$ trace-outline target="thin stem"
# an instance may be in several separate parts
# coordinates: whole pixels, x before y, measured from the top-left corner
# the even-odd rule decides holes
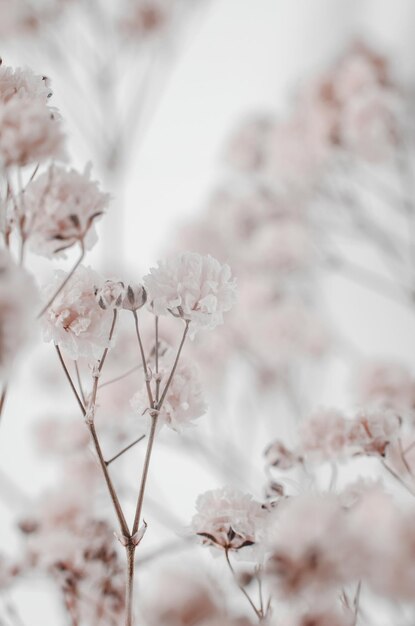
[[[159,317],[155,315],[155,360],[156,382],[156,401],[158,404],[159,400],[160,386],[160,381],[158,376],[159,370]]]
[[[6,398],[8,390],[8,385],[6,384],[4,384],[1,394],[0,399],[0,419],[1,419],[5,405]]]
[[[135,548],[137,547],[132,544],[126,547],[127,559],[127,572],[126,595],[126,617],[125,626],[133,626],[133,602],[134,580],[135,556]]]
[[[37,317],[38,319],[44,315],[51,305],[52,305],[56,298],[64,288],[76,271],[79,266],[82,262],[84,258],[85,254],[85,250],[83,245],[81,242],[81,254],[77,261],[64,280],[44,307],[42,308]]]
[[[142,435],[134,441],[125,447],[121,450],[115,455],[108,460],[106,462],[107,467],[114,461],[120,457],[126,452],[144,439],[146,435]]]
[[[152,422],[149,436],[143,470],[137,502],[134,523],[132,529],[132,535],[134,536],[137,532],[139,527],[142,508],[143,504],[144,496],[151,456],[155,437],[158,417],[158,413],[153,413],[151,416]]]
[[[127,377],[142,367],[141,365],[137,365],[131,368],[123,374],[120,375],[102,383],[97,388],[101,388],[120,381],[121,380]]]
[[[145,381],[149,403],[150,408],[154,408],[154,401],[151,388],[150,381],[151,380],[144,351],[143,345],[139,328],[138,321],[138,316],[136,311],[132,311],[134,317],[136,333],[142,362],[144,371]]]
[[[120,526],[122,532],[125,537],[130,537],[130,533],[114,487],[111,479],[104,459],[95,428],[94,423],[86,421],[98,458],[108,489]],[[55,346],[62,366],[68,381],[80,408],[83,416],[86,417],[86,410],[77,392],[76,388],[70,375],[58,346]]]
[[[98,383],[99,379],[101,373],[109,350],[109,345],[104,350],[101,358],[98,363],[98,367],[93,375],[93,386],[91,394],[91,397],[88,408],[89,412],[93,411],[95,407],[98,387]],[[112,339],[114,332],[118,314],[117,309],[113,309],[113,318],[109,334],[108,343],[110,343]]]
[[[392,469],[386,462],[382,460],[382,464],[385,469],[387,470],[389,474],[395,478],[412,496],[415,496],[415,491],[409,486],[406,483],[399,475],[399,474]]]
[[[358,583],[354,600],[354,617],[353,626],[356,626],[357,623],[360,604],[360,600],[361,592],[362,581],[360,580]]]
[[[263,616],[261,612],[255,605],[251,598],[242,585],[238,581],[236,574],[230,560],[228,550],[225,550],[225,557],[229,568],[231,572],[235,582],[240,590],[246,598],[260,621],[262,620]]]
[[[113,505],[119,522],[121,531],[125,538],[130,538],[130,533],[129,528],[124,516],[120,503],[106,465],[102,452],[96,431],[94,423],[86,422],[91,435],[97,455],[99,460]]]
[[[85,418],[86,412],[85,407],[79,395],[75,386],[65,363],[59,346],[55,343],[55,347],[61,364],[67,379],[80,408],[83,415]]]
[[[86,401],[85,396],[83,389],[80,373],[78,363],[76,360],[74,362],[77,379],[79,391],[82,399],[83,404],[86,405]]]
[[[159,401],[157,404],[157,409],[160,410],[162,406],[167,393],[174,376],[179,360],[185,340],[188,332],[189,327],[189,323],[187,320],[185,323],[185,329],[181,340],[171,372]]]

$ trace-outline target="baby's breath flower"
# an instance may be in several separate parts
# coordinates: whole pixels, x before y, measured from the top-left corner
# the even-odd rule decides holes
[[[208,491],[198,497],[196,504],[197,512],[193,518],[191,526],[193,531],[201,540],[203,544],[211,546],[227,551],[238,551],[245,547],[252,546],[257,542],[262,533],[265,519],[268,513],[261,504],[253,499],[251,495],[229,487]]]
[[[144,280],[149,300],[156,315],[165,315],[170,313],[189,322],[190,335],[194,336],[200,329],[212,329],[223,322],[223,313],[229,311],[234,303],[236,286],[235,280],[231,276],[231,271],[228,265],[222,265],[210,255],[204,256],[194,253],[187,252],[169,260],[161,261],[156,268],[152,268]]]
[[[99,306],[95,296],[96,288],[104,283],[101,276],[88,267],[81,265],[66,285],[59,293],[43,317],[44,337],[46,341],[52,341],[65,351],[71,358],[76,359],[83,357],[94,359],[100,358],[103,349],[109,346],[109,333],[112,317],[112,312]],[[46,291],[46,297],[54,293],[65,278],[65,272],[57,271],[54,279]]]
[[[29,183],[21,199],[20,205],[24,222],[24,230],[30,246],[33,251],[44,256],[52,256],[69,248],[77,242],[82,242],[84,249],[89,249],[96,241],[96,235],[94,229],[94,223],[106,210],[109,200],[109,195],[100,190],[97,182],[90,180],[91,165],[89,164],[82,173],[53,165],[43,174]]]

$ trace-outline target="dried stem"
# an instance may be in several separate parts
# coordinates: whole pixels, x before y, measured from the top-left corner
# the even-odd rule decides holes
[[[150,408],[154,408],[154,401],[151,388],[150,382],[151,378],[149,373],[146,359],[138,323],[138,316],[136,311],[132,311],[134,317],[136,333],[140,351],[141,358],[143,366],[146,386],[149,403]]]
[[[134,580],[134,571],[135,549],[136,546],[132,545],[128,545],[126,548],[127,558],[127,573],[126,596],[126,617],[125,626],[133,626],[133,602]]]
[[[7,384],[4,384],[1,394],[0,399],[0,419],[2,417],[6,399],[8,388]]]
[[[65,363],[59,346],[55,343],[55,347],[61,364],[67,379],[80,408],[83,415],[85,418],[86,412],[85,407],[78,393],[74,383]]]
[[[42,309],[39,313],[37,317],[38,319],[44,315],[49,308],[53,303],[59,294],[64,288],[76,271],[79,266],[83,260],[85,255],[85,251],[83,243],[81,241],[81,254],[80,256],[64,280],[47,303]]]
[[[189,321],[185,321],[185,328],[176,356],[171,372],[166,384],[159,401],[157,404],[157,410],[160,410],[162,406],[169,388],[174,376],[180,357],[185,340],[188,332],[189,326]]]
[[[141,480],[134,521],[132,529],[132,536],[138,531],[140,520],[144,497],[145,490],[152,451],[154,442],[158,418],[158,414],[154,412],[151,416],[152,421],[147,447],[142,476]]]
[[[254,611],[260,622],[263,618],[263,615],[260,609],[257,608],[249,595],[244,588],[238,581],[237,576],[229,558],[229,551],[225,549],[225,555],[226,561],[236,584],[248,601],[250,605]]]
[[[120,457],[126,452],[144,439],[146,435],[142,435],[131,443],[125,447],[115,455],[108,460],[106,462],[107,467],[114,461]]]

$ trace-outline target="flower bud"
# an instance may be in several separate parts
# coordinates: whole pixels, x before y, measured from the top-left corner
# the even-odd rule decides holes
[[[122,304],[126,292],[124,284],[120,281],[107,280],[101,288],[95,288],[95,296],[98,303],[103,310],[110,309],[119,308]]]
[[[135,311],[143,307],[147,300],[147,293],[144,287],[140,283],[135,285],[128,285],[125,292],[124,298],[122,302],[122,308],[126,310]]]

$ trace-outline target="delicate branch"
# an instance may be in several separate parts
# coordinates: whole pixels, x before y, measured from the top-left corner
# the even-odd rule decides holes
[[[112,462],[116,460],[133,447],[144,439],[146,435],[142,435],[134,441],[125,447],[115,455],[108,460],[107,459],[106,463],[107,468]]]
[[[7,384],[4,384],[1,394],[0,399],[0,419],[2,417],[6,399],[8,388]]]
[[[153,412],[151,416],[152,421],[151,426],[146,453],[143,470],[137,502],[135,516],[131,534],[134,536],[137,532],[139,527],[142,508],[143,504],[144,496],[148,473],[157,425],[158,416],[158,412]]]
[[[262,611],[257,608],[249,595],[244,588],[238,581],[237,576],[233,567],[230,560],[228,550],[225,550],[225,557],[229,568],[231,572],[235,582],[240,590],[246,598],[254,611],[260,622],[263,618]]]
[[[121,380],[127,377],[136,371],[141,368],[141,365],[136,365],[125,372],[125,373],[111,379],[102,383],[97,388],[101,388],[120,381]]]
[[[77,360],[74,361],[74,362],[77,379],[79,391],[82,399],[83,404],[86,405],[86,401],[81,379],[79,368]]]
[[[67,379],[70,385],[74,395],[77,401],[82,413],[85,418],[86,414],[86,410],[84,405],[79,395],[75,386],[65,363],[59,346],[55,343],[55,347],[61,364]]]
[[[117,517],[124,537],[129,538],[130,534],[129,528],[124,516],[120,503],[111,479],[105,462],[96,432],[94,422],[86,422],[91,435],[104,476]]]
[[[394,479],[398,481],[400,485],[404,487],[412,496],[415,496],[415,491],[408,485],[406,483],[399,475],[395,470],[394,470],[383,460],[382,459],[382,464],[383,466]]]
[[[150,383],[151,377],[148,368],[143,346],[140,332],[138,322],[138,316],[136,310],[132,311],[134,317],[136,333],[143,367],[144,371],[145,381],[149,403],[150,408],[154,408],[154,401],[153,397]]]
[[[41,318],[46,312],[67,284],[74,274],[83,260],[85,255],[85,251],[84,247],[83,242],[79,242],[81,243],[81,254],[73,267],[67,275],[61,284],[47,303],[41,310],[38,315],[37,319]]]
[[[157,409],[160,410],[162,406],[169,388],[174,376],[179,360],[185,340],[188,332],[189,326],[189,321],[186,320],[185,324],[185,328],[176,356],[171,372],[159,401],[157,404]]]

